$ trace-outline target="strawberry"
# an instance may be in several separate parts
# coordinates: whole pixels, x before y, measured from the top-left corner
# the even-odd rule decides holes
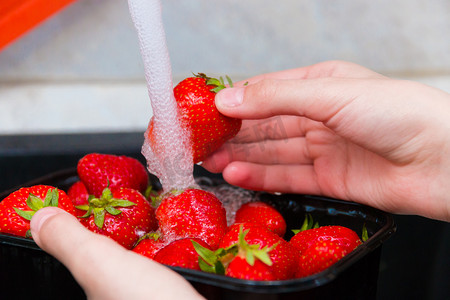
[[[276,234],[264,227],[253,223],[236,223],[231,226],[228,232],[224,236],[220,245],[220,248],[229,249],[237,244],[238,250],[238,256],[247,257],[247,253],[255,253],[255,249],[259,249],[262,253],[267,252],[270,262],[263,259],[276,280],[284,280],[293,278],[295,272],[297,257],[295,249],[286,241]],[[258,252],[256,257],[261,260],[260,253]],[[243,232],[245,233],[245,238],[239,235]],[[245,239],[244,247],[243,244],[242,239]]]
[[[208,155],[216,150],[228,140],[235,136],[239,131],[242,123],[240,119],[230,118],[220,113],[215,106],[215,96],[217,92],[225,87],[224,79],[219,80],[212,78],[200,73],[194,77],[189,77],[181,81],[174,89],[174,94],[180,118],[180,124],[183,129],[190,133],[190,144],[193,154],[193,163],[197,163],[203,161]],[[153,144],[157,140],[153,136],[153,117],[149,123],[148,137]],[[227,77],[229,85],[232,86],[231,80]]]
[[[337,225],[332,225],[330,226],[323,226],[302,231],[299,232],[294,235],[289,242],[293,247],[297,249],[301,255],[310,247],[314,244],[319,241],[333,241],[345,249],[350,252],[362,243],[358,235],[352,230],[346,227],[341,226]]]
[[[167,245],[167,242],[162,238],[160,233],[156,232],[151,232],[146,234],[138,240],[135,247],[132,250],[132,251],[142,255],[151,259],[153,259],[156,253],[165,246]]]
[[[226,213],[225,209],[219,199],[212,193],[198,189],[187,189],[180,192],[173,192],[165,195],[156,211],[156,216],[161,232],[167,237],[174,237],[178,238],[193,237],[199,238],[206,242],[212,248],[217,248],[221,240],[227,229]]]
[[[89,194],[86,187],[81,181],[78,181],[71,185],[67,191],[67,194],[70,199],[75,207],[77,206],[84,205],[88,205],[88,202]],[[76,208],[75,210],[77,216],[81,216],[84,215],[85,211]]]
[[[300,230],[293,230],[295,234],[289,242],[298,252],[299,258],[295,277],[305,277],[319,272],[324,270],[358,247],[362,242],[358,235],[352,230],[346,227],[337,225],[319,226],[316,222],[313,226],[312,216],[308,214]],[[367,235],[367,231],[364,225],[363,230],[363,237]]]
[[[154,210],[144,196],[139,192],[133,189],[127,188],[119,188],[112,191],[108,188],[105,188],[100,198],[96,198],[92,196],[89,197],[89,205],[78,206],[77,208],[87,211],[85,215],[80,218],[81,223],[91,231],[107,236],[111,238],[126,248],[130,250],[142,235],[157,228],[157,223],[154,214]]]
[[[49,206],[59,207],[74,215],[75,211],[74,207],[71,201],[64,191],[58,189],[47,185],[36,185],[34,186],[21,188],[7,196],[0,204],[0,232],[12,234],[25,237],[29,237],[30,221],[35,212],[41,208]]]
[[[247,280],[252,280],[271,281],[276,279],[272,271],[268,265],[263,262],[259,260],[255,260],[253,265],[250,265],[245,258],[240,256],[236,256],[229,264],[226,270],[225,275],[235,278]]]
[[[266,203],[259,201],[254,202],[249,202],[244,204],[236,211],[235,218],[235,223],[248,223],[248,222],[261,224],[265,226],[270,230],[280,236],[283,237],[286,231],[286,222],[282,215],[272,206]]]
[[[145,167],[136,159],[126,156],[120,156],[105,154],[92,153],[86,155],[78,161],[77,171],[81,181],[83,182],[90,194],[100,197],[104,189],[108,187],[112,190],[122,187],[135,189],[143,193],[144,193],[148,185],[149,178]]]
[[[196,238],[185,238],[183,239],[175,240],[157,252],[154,257],[154,260],[158,262],[169,266],[180,267],[197,270],[200,270],[199,263],[199,255],[194,248],[192,241],[196,242],[202,246],[208,249],[209,247],[205,242],[200,239]]]
[[[299,259],[297,269],[295,275],[296,278],[304,277],[315,274],[322,271],[326,269],[338,261],[347,254],[351,251],[341,246],[338,242],[330,240],[323,240],[313,243],[309,248],[305,250],[303,254]]]

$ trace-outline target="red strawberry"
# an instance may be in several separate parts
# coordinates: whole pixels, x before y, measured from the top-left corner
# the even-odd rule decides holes
[[[219,80],[207,77],[205,74],[199,74],[194,77],[187,78],[180,82],[174,89],[174,95],[177,105],[180,117],[181,126],[190,132],[190,142],[193,152],[193,163],[197,163],[202,161],[211,153],[216,150],[226,141],[232,138],[239,132],[241,125],[241,119],[230,118],[220,113],[215,106],[215,96],[217,92],[225,87],[223,79]],[[149,123],[148,137],[150,141],[156,141],[153,136],[153,119]],[[227,77],[228,83],[232,86],[231,80]]]
[[[88,202],[89,194],[86,187],[85,186],[81,181],[77,181],[68,188],[67,194],[71,200],[74,206],[84,205],[88,205]],[[77,216],[81,216],[85,214],[85,211],[78,209],[74,209],[76,210],[76,214]]]
[[[296,268],[297,256],[295,249],[286,241],[266,228],[254,223],[237,223],[229,227],[230,229],[223,238],[219,248],[227,249],[237,244],[239,248],[239,236],[242,231],[247,232],[245,236],[245,242],[249,245],[257,245],[259,250],[266,249],[272,264],[269,267],[269,268],[276,280],[284,280],[292,278]]]
[[[153,259],[156,253],[165,246],[167,245],[167,242],[163,239],[159,233],[155,232],[151,232],[146,234],[138,241],[136,246],[132,249],[132,251],[147,257],[151,259]]]
[[[290,241],[290,244],[299,251],[301,255],[310,247],[314,244],[319,241],[333,241],[345,249],[350,252],[362,243],[358,235],[352,230],[346,227],[335,225],[330,226],[323,226],[302,231],[299,232],[292,237]]]
[[[25,237],[25,236],[29,236],[30,221],[35,212],[41,208],[49,206],[53,206],[61,208],[70,213],[75,214],[74,206],[69,198],[64,191],[55,188],[47,185],[36,185],[34,186],[22,188],[12,193],[0,202],[0,232],[12,234]]]
[[[137,160],[131,157],[106,154],[91,153],[86,155],[78,161],[77,171],[81,181],[84,183],[89,193],[95,195],[96,197],[100,197],[104,189],[108,187],[112,190],[122,187],[135,189],[143,193],[144,193],[147,187],[149,178],[145,167]]]
[[[196,242],[202,246],[208,249],[209,247],[205,242],[200,239],[196,238],[186,238],[173,241],[168,245],[158,251],[154,257],[154,260],[158,262],[169,266],[180,267],[197,270],[200,270],[199,263],[199,256],[194,248],[192,241]]]
[[[245,258],[240,256],[236,256],[229,264],[226,270],[225,275],[236,278],[240,279],[249,280],[258,280],[269,281],[276,280],[275,276],[273,275],[272,271],[268,265],[263,262],[259,260],[255,260],[254,264],[251,266]]]
[[[248,222],[261,224],[265,226],[270,230],[280,236],[283,237],[286,231],[286,222],[282,215],[272,206],[263,202],[258,201],[254,202],[249,202],[244,204],[236,211],[235,218],[235,223],[248,223]]]
[[[226,212],[220,200],[212,193],[198,189],[188,189],[178,193],[171,193],[164,198],[156,211],[156,217],[158,221],[161,232],[167,237],[175,237],[179,238],[192,237],[196,237],[202,239],[212,248],[217,248],[221,240],[227,229],[226,216]]]
[[[315,274],[322,271],[326,269],[338,261],[343,257],[349,252],[347,248],[340,246],[339,242],[328,240],[323,240],[321,241],[317,241],[304,251],[303,255],[299,258],[298,265],[295,275],[296,278],[304,277]]]
[[[83,225],[92,231],[96,233],[102,234],[111,238],[128,249],[131,249],[141,236],[147,232],[157,229],[157,224],[154,215],[154,210],[144,196],[139,192],[133,189],[127,188],[120,188],[113,191],[106,188],[100,198],[89,197],[89,205],[77,206],[87,212],[80,220]]]

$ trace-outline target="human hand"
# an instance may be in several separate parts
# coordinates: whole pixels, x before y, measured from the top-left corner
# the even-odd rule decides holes
[[[39,210],[33,217],[30,224],[33,238],[42,249],[52,255],[66,266],[83,289],[89,299],[105,299],[109,300],[120,299],[198,299],[202,298],[188,282],[175,272],[149,259],[126,249],[107,237],[93,233],[81,225],[76,218],[56,207],[47,207]]]
[[[224,89],[216,95],[216,106],[224,115],[244,119],[241,132],[232,140],[206,160],[202,165],[211,172],[222,172],[225,180],[234,185],[249,189],[289,193],[317,194],[354,201],[395,213],[406,214],[416,214],[436,219],[450,221],[450,154],[450,94],[415,82],[390,79],[357,65],[343,62],[326,62],[308,67],[258,76],[247,80],[248,86],[237,83],[238,87]]]

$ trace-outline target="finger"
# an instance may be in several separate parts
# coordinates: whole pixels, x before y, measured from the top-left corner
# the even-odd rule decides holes
[[[237,136],[232,139],[231,142],[236,143],[246,143],[270,140],[268,139],[277,140],[281,140],[294,137],[300,137],[305,135],[307,131],[319,126],[323,127],[322,123],[315,122],[305,118],[294,116],[275,116],[270,118],[257,120],[243,120],[241,128]]]
[[[230,143],[216,152],[203,163],[202,166],[215,172],[220,172],[224,169],[226,165],[233,161],[243,161],[267,165],[282,164],[282,165],[291,164],[311,164],[312,160],[307,150],[305,137],[298,137],[300,138],[295,138],[280,140],[268,140],[263,142],[238,144]]]
[[[243,119],[261,119],[281,115],[290,115],[303,116],[319,122],[327,122],[345,107],[350,104],[356,99],[373,86],[371,81],[351,79],[321,78],[320,79],[298,80],[282,80],[266,79],[245,87],[223,89],[216,96],[216,106],[222,113],[231,117]]]
[[[293,165],[289,166],[283,165],[262,165],[244,162],[232,162],[224,169],[223,174],[224,179],[229,183],[246,189],[264,191],[286,193],[315,194],[320,194],[320,189],[317,183],[313,165]]]
[[[89,298],[96,299],[148,299],[148,295],[154,290],[157,294],[164,290],[164,286],[174,282],[181,288],[176,290],[168,288],[167,293],[178,297],[198,296],[191,286],[177,274],[159,264],[126,249],[107,237],[95,234],[83,227],[77,219],[64,211],[54,207],[40,209],[33,217],[31,221],[31,229],[33,237],[40,247],[62,262],[70,271],[85,291]]]

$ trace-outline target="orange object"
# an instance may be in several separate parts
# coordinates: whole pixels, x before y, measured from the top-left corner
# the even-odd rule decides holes
[[[61,9],[75,0],[0,0],[0,50],[37,25]]]

